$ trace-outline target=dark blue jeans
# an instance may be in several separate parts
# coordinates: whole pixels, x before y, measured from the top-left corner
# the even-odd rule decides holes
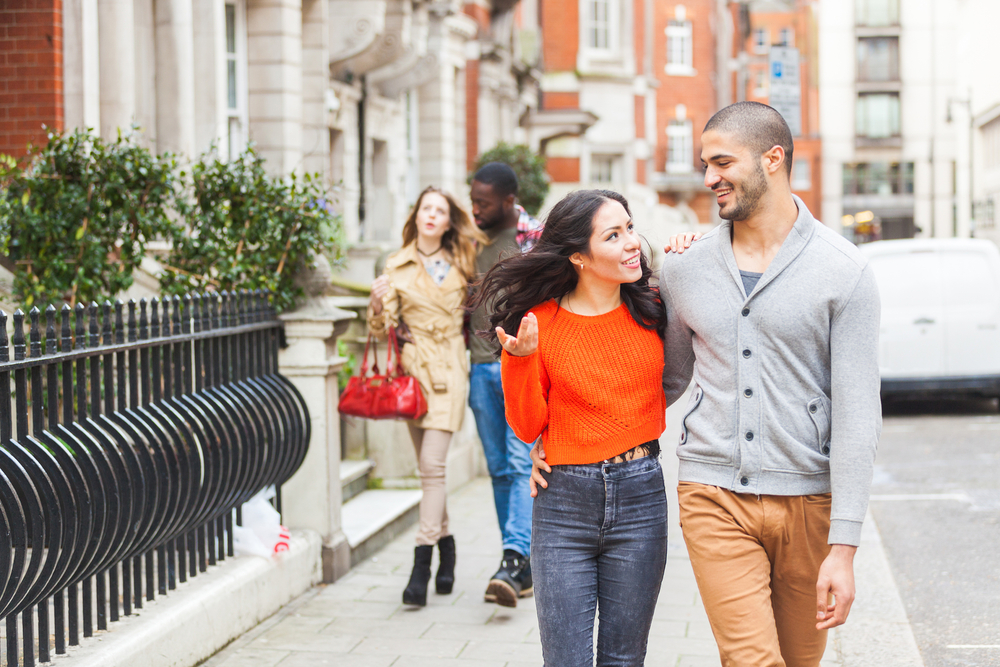
[[[483,445],[487,466],[491,477],[498,520],[504,549],[511,549],[523,555],[529,555],[531,542],[532,500],[530,494],[529,479],[531,470],[530,451],[532,445],[519,440],[505,420],[505,407],[501,379],[500,362],[484,364],[471,364],[469,402],[474,414],[479,436]]]
[[[553,466],[553,472],[547,475],[548,489],[540,489],[533,508],[532,577],[545,667],[592,667],[594,615],[599,610],[597,667],[641,667],[644,662],[649,631],[665,567],[667,551],[667,504],[661,468],[657,459],[649,456],[623,463]]]

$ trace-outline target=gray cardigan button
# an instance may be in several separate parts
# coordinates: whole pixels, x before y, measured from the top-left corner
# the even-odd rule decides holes
[[[740,482],[743,486],[747,486],[749,483],[749,478],[745,476],[741,477]]]
[[[745,317],[749,315],[750,311],[750,309],[748,308],[743,308],[742,312],[741,314]]]
[[[752,441],[754,437],[754,435],[752,431],[747,431],[745,435],[745,439],[748,441]]]

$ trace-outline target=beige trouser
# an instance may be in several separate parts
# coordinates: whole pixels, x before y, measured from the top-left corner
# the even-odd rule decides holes
[[[830,549],[827,540],[830,523],[830,494],[799,496],[778,496],[738,494],[712,486],[681,481],[678,488],[680,520],[691,563],[724,667],[818,667],[825,649],[827,632],[816,630],[817,599],[816,586],[819,569]]]
[[[416,541],[418,545],[435,545],[443,537],[448,536],[447,494],[445,475],[448,449],[452,436],[451,432],[434,429],[422,429],[409,424],[410,433],[416,452],[423,496],[419,506],[419,527]]]

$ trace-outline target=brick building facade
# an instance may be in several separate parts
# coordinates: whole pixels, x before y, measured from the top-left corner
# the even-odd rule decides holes
[[[0,152],[16,156],[23,155],[28,144],[44,144],[46,140],[44,126],[58,130],[62,130],[64,122],[63,101],[63,43],[62,0],[5,0],[0,6]]]

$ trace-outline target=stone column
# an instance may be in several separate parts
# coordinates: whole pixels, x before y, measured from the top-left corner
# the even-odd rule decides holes
[[[184,154],[193,158],[195,146],[194,64],[193,15],[192,0],[158,0],[155,4],[156,84],[157,117],[157,150]]]
[[[341,516],[342,494],[340,479],[341,452],[339,418],[337,407],[339,397],[337,375],[346,360],[336,355],[336,337],[344,332],[355,314],[332,306],[326,298],[314,297],[303,307],[280,316],[285,323],[286,348],[279,352],[279,369],[296,387],[304,398],[310,414],[311,438],[307,455],[299,470],[282,488],[283,521],[289,528],[307,528],[320,534],[323,543],[322,554],[323,581],[329,583],[346,573],[350,567],[350,547],[342,530]]]
[[[266,159],[266,167],[273,176],[284,176],[299,168],[302,158],[303,133],[302,64],[303,53],[302,34],[302,0],[249,0],[247,6],[248,50],[249,137],[255,142],[259,154]]]
[[[328,93],[332,95],[329,83],[330,58],[329,41],[329,0],[302,0],[302,63],[303,127],[302,131],[303,169],[311,173],[317,172],[326,173],[329,169],[330,134],[327,121]]]
[[[136,94],[135,68],[136,54],[133,0],[98,0],[98,26],[100,105],[100,135],[108,140],[116,137],[118,128],[129,128],[136,113]]]
[[[66,129],[90,127],[100,128],[100,104],[98,22],[98,5],[96,0],[66,0],[63,5],[63,30],[64,48],[63,55],[65,122]]]

